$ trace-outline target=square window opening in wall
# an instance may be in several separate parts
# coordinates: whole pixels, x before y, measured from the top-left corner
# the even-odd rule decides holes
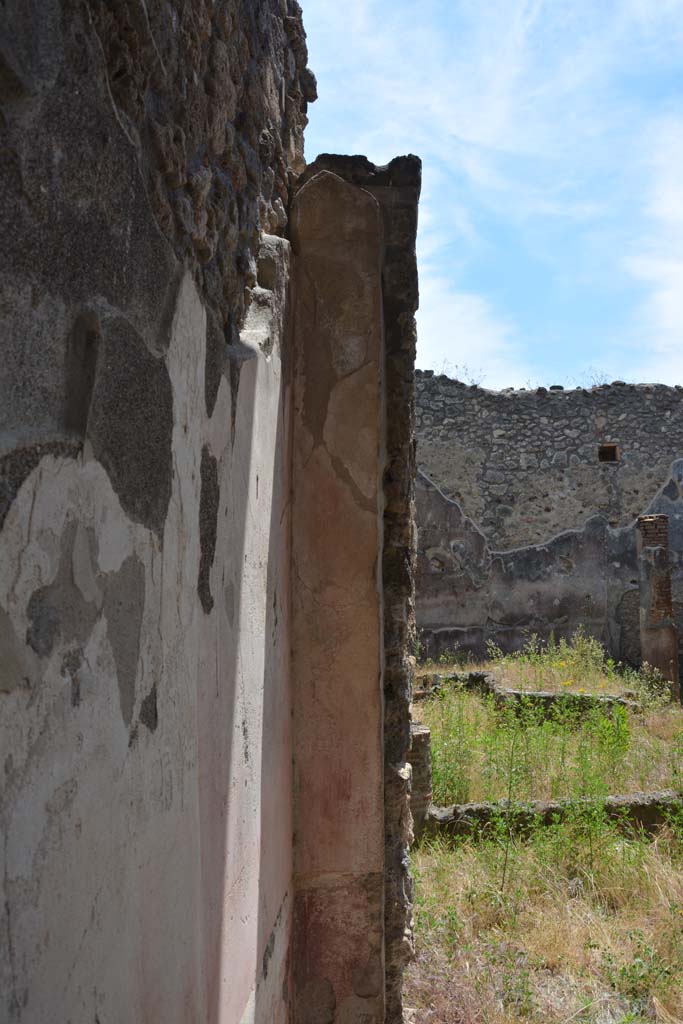
[[[598,446],[598,458],[600,462],[607,463],[618,463],[620,459],[620,455],[619,446],[615,443],[605,443]]]

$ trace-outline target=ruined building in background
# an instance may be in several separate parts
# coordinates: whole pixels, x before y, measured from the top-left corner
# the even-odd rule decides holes
[[[639,665],[641,658],[655,660],[652,629],[657,625],[658,644],[667,636],[661,668],[675,661],[675,633],[683,634],[683,388],[651,384],[631,385],[621,383],[569,390],[559,388],[494,392],[419,370],[417,374],[417,518],[418,522],[417,615],[425,647],[434,654],[457,645],[481,657],[490,639],[506,651],[518,649],[532,631],[543,638],[569,636],[581,625],[604,643],[615,658]],[[661,578],[664,541],[638,543],[637,518],[642,514],[664,516],[668,531],[668,602],[663,611],[648,581],[653,573]],[[655,572],[646,568],[657,550]]]
[[[325,157],[306,169],[302,143],[307,103],[316,97],[296,0],[9,1],[0,17],[2,274],[0,278],[3,364],[0,410],[0,731],[3,839],[0,1016],[5,1021],[129,1021],[138,1024],[398,1024],[402,969],[410,948],[408,709],[413,621],[413,377],[417,280],[414,250],[420,161],[405,156],[380,169],[362,158]]]

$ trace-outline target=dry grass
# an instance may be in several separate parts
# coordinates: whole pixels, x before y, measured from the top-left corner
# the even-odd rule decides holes
[[[569,663],[559,659],[556,664],[537,666],[526,662],[513,660],[489,663],[489,668],[496,676],[502,686],[526,691],[567,692],[589,693],[620,696],[633,691],[633,678],[613,672],[594,671],[588,674],[582,673]]]
[[[647,666],[637,670],[616,663],[607,653],[601,643],[579,628],[569,640],[543,642],[535,635],[530,635],[522,650],[506,655],[493,644],[489,644],[489,657],[485,662],[475,661],[459,652],[445,652],[436,660],[428,660],[417,667],[418,679],[436,672],[446,675],[464,671],[491,671],[504,687],[526,691],[573,692],[620,696],[626,693],[636,694],[640,699],[653,691],[667,690],[661,677]]]
[[[634,695],[638,681],[635,673],[595,670],[586,674],[559,658],[556,664],[535,664],[522,659],[514,658],[482,661],[469,660],[465,662],[446,657],[438,662],[423,663],[416,668],[416,678],[420,680],[436,673],[446,676],[464,672],[492,672],[501,686],[511,689],[533,692],[542,691],[546,692],[593,693],[606,696]]]
[[[667,827],[653,842],[638,838],[626,839],[604,823],[591,835],[576,823],[539,831],[529,843],[508,843],[507,872],[502,886],[505,844],[465,842],[454,847],[441,843],[424,846],[415,853],[417,958],[407,973],[405,1004],[416,1008],[415,1024],[570,1024],[622,1024],[674,1020],[683,1005],[683,852],[680,835]]]
[[[570,818],[520,838],[510,837],[503,813],[486,838],[432,842],[415,851],[417,956],[406,979],[405,1002],[414,1009],[413,1024],[668,1024],[683,1024],[683,815],[653,837],[626,835],[607,820],[597,803],[588,808],[579,799]],[[435,802],[448,803],[479,799],[602,796],[613,793],[671,787],[683,792],[683,708],[663,705],[666,687],[647,667],[639,672],[614,665],[597,642],[580,631],[570,641],[543,646],[533,636],[521,653],[509,657],[493,650],[491,667],[502,684],[514,688],[616,694],[632,688],[645,709],[641,715],[620,708],[580,711],[564,701],[548,722],[529,706],[518,715],[454,686],[419,706],[420,718],[431,727]],[[423,670],[449,672],[448,658]],[[473,667],[454,659],[452,668]]]

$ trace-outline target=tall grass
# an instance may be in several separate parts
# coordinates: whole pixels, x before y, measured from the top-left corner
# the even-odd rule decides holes
[[[674,817],[653,839],[610,822],[600,802],[580,799],[636,790],[671,788],[683,793],[683,708],[666,704],[667,686],[646,668],[638,673],[613,664],[596,641],[579,632],[569,642],[542,644],[533,636],[520,654],[507,656],[492,649],[498,679],[521,688],[614,692],[626,687],[637,691],[641,714],[617,705],[578,709],[575,701],[557,701],[549,717],[530,702],[497,708],[492,698],[481,698],[454,685],[420,705],[420,718],[431,728],[434,801],[440,805],[488,799],[506,801],[484,836],[426,841],[415,853],[417,959],[408,972],[405,997],[416,1009],[415,1024],[643,1024],[654,1021],[683,1023],[683,814]],[[523,837],[512,835],[507,816],[515,801],[560,797],[576,799],[569,815],[549,826],[531,825]]]
[[[420,704],[420,718],[431,730],[434,803],[440,804],[463,803],[475,800],[505,800],[511,791],[513,800],[606,796],[611,793],[670,788],[683,790],[683,709],[679,707],[656,707],[637,715],[617,705],[611,709],[596,707],[587,711],[559,704],[546,719],[535,706],[497,710],[491,698],[482,698],[454,687]]]

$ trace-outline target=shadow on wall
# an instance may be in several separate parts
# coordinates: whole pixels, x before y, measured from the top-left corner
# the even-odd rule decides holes
[[[492,550],[480,528],[420,470],[416,490],[416,513],[418,525],[417,596],[417,620],[426,656],[438,657],[443,651],[458,648],[480,659],[486,656],[486,643],[493,640],[504,652],[518,650],[532,632],[544,639],[570,637],[580,625],[603,643],[614,658],[638,665],[640,658],[639,617],[639,576],[634,523],[615,529],[599,514],[588,519],[582,528],[559,533],[544,543],[505,550]],[[663,513],[669,516],[675,614],[683,619],[683,460],[673,462],[668,480],[645,509],[649,513]]]
[[[290,938],[292,857],[289,653],[289,525],[290,487],[289,389],[285,331],[289,246],[283,239],[265,236],[258,258],[259,280],[241,337],[242,354],[247,356],[238,373],[234,363],[230,368],[236,410],[232,438],[219,471],[220,499],[217,509],[216,562],[211,575],[214,606],[203,619],[203,661],[199,675],[198,712],[202,717],[205,746],[200,784],[202,804],[202,880],[205,921],[202,939],[207,975],[208,1019],[212,1024],[249,1019],[283,1022],[288,1018],[287,959]]]

